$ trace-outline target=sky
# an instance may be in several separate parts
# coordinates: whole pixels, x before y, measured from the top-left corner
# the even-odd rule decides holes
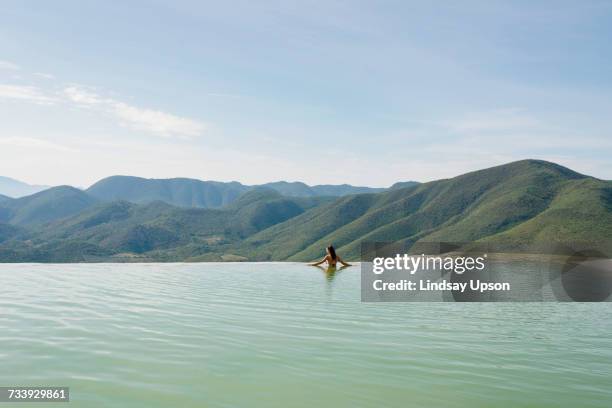
[[[0,15],[0,174],[34,184],[87,186],[104,177],[119,174],[153,178],[184,177],[255,184],[283,180],[320,184],[344,183],[384,187],[398,181],[429,181],[526,158],[550,160],[598,178],[612,179],[612,3],[608,1],[356,1],[150,1],[144,2],[3,0]]]

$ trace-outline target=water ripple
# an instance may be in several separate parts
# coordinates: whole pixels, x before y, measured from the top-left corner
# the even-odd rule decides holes
[[[72,405],[88,407],[103,406],[143,407],[190,406],[232,407],[275,406],[392,407],[423,406],[469,407],[476,406],[612,406],[612,392],[608,384],[612,374],[612,327],[609,304],[455,304],[441,303],[361,304],[358,268],[345,269],[331,281],[315,269],[296,264],[270,264],[0,265],[3,293],[0,299],[0,384],[54,384],[71,386]]]

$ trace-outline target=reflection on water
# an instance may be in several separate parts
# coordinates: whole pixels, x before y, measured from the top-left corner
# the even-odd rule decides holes
[[[608,385],[612,374],[612,328],[610,303],[360,303],[360,268],[323,271],[299,264],[237,264],[41,265],[0,265],[2,292],[0,299],[0,385],[70,385],[71,407],[288,407],[423,407],[526,406],[549,407],[612,407],[612,391]]]
[[[338,269],[337,266],[329,266],[325,267],[318,265],[317,264],[316,268],[320,269],[324,274],[328,282],[333,282],[333,281],[337,274],[338,274],[343,270],[347,268],[349,268],[349,266],[342,266]]]

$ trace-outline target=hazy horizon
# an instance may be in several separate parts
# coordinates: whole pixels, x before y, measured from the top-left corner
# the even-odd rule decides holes
[[[240,180],[229,180],[207,179],[180,176],[162,177],[163,178],[126,174],[112,174],[103,177],[87,185],[76,185],[68,183],[61,183],[53,185],[49,185],[32,183],[23,180],[8,176],[0,175],[0,179],[4,177],[36,187],[54,187],[63,185],[67,185],[85,190],[100,181],[107,178],[114,177],[130,177],[153,180],[184,179],[191,179],[209,182],[214,182],[229,183],[236,182],[246,186],[254,186],[281,182],[294,183],[303,183],[309,186],[324,185],[350,185],[356,187],[383,188],[390,188],[394,183],[412,182],[425,183],[429,181],[436,181],[442,179],[423,181],[411,179],[401,180],[397,180],[387,185],[377,185],[355,184],[342,182],[338,183],[308,183],[302,180],[276,179],[254,184],[245,183]],[[465,172],[448,177],[451,178],[463,175]],[[510,163],[501,163],[491,167],[509,164]],[[581,173],[587,176],[596,177],[592,175]],[[521,159],[524,160],[538,160],[536,159]],[[485,170],[486,168],[481,169],[476,169],[476,171],[481,170]]]
[[[45,187],[52,187],[66,185],[82,189],[87,189],[97,182],[110,177],[132,177],[144,179],[155,180],[182,179],[190,179],[208,182],[214,182],[229,183],[236,182],[248,186],[267,184],[280,182],[295,183],[303,183],[310,186],[321,185],[344,185],[342,184],[350,185],[357,187],[386,188],[390,187],[392,185],[382,186],[361,185],[346,183],[337,183],[333,184],[327,183],[320,183],[314,184],[306,183],[301,180],[286,180],[280,179],[267,181],[262,183],[252,184],[245,183],[239,180],[202,179],[191,177],[175,176],[159,178],[157,177],[149,177],[137,175],[119,174],[112,174],[96,180],[92,183],[87,185],[75,185],[68,183],[63,183],[52,185],[47,184],[31,183],[25,180],[3,175],[0,175],[0,178],[6,178],[32,186]],[[395,182],[403,182],[418,181],[416,180],[399,180]]]
[[[530,2],[476,1],[439,5],[413,2],[355,3],[312,1],[291,3],[234,1],[224,2],[161,1],[124,4],[104,2],[7,2],[0,19],[0,174],[32,184],[88,186],[107,175],[122,174],[151,178],[179,177],[258,184],[280,180],[382,187],[398,181],[431,181],[526,158],[547,160],[598,178],[612,180],[611,67],[612,4],[598,1],[535,4]]]

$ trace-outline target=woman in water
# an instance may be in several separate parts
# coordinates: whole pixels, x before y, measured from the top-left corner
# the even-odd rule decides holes
[[[338,261],[345,267],[352,266],[344,261],[336,254],[334,247],[331,245],[326,248],[326,255],[323,259],[318,262],[313,263],[309,265],[318,266],[326,262],[330,268],[335,268]]]

